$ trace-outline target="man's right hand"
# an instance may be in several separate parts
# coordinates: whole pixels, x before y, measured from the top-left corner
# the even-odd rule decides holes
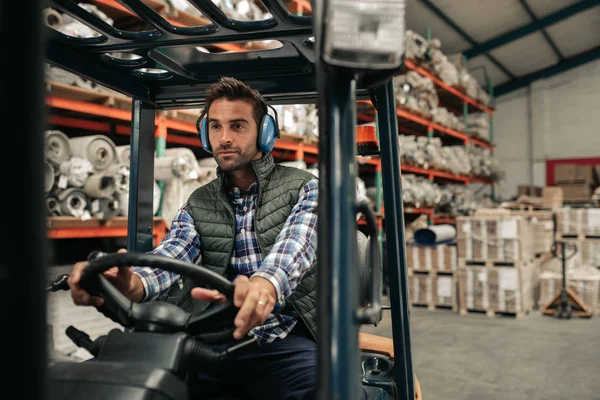
[[[113,267],[102,274],[123,294],[132,301],[137,302],[142,300],[144,293],[143,285],[140,278],[132,272],[131,268],[123,268]],[[79,286],[82,272],[89,262],[85,261],[74,264],[71,274],[67,281],[71,291],[71,296],[75,305],[100,307],[103,303],[103,298],[92,296]],[[121,249],[117,252],[121,253],[126,252],[126,249]]]

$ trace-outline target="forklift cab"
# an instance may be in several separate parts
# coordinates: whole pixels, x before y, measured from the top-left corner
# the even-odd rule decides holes
[[[130,257],[141,256],[152,248],[152,206],[154,154],[164,151],[165,141],[155,141],[154,122],[156,111],[202,107],[207,87],[224,75],[239,79],[259,91],[269,104],[317,103],[319,113],[319,139],[318,308],[318,395],[324,399],[356,399],[360,384],[381,388],[395,399],[410,400],[422,397],[413,372],[410,335],[403,212],[393,76],[401,70],[403,58],[404,1],[368,0],[359,2],[340,0],[312,1],[312,16],[292,15],[280,0],[262,0],[271,17],[261,21],[233,21],[211,1],[189,0],[211,21],[207,26],[183,27],[174,25],[140,0],[118,0],[123,6],[146,22],[148,29],[140,32],[124,31],[109,25],[71,0],[48,0],[48,6],[85,24],[99,33],[92,37],[73,37],[46,27],[45,61],[132,98],[128,246]],[[377,324],[381,319],[381,281],[377,222],[369,205],[355,202],[355,178],[357,173],[356,100],[370,100],[377,110],[383,195],[393,339],[359,333],[361,324]],[[82,366],[55,365],[50,374],[52,384],[65,384],[63,393],[93,393],[95,386],[80,387],[87,378],[102,376],[121,384],[127,371],[93,362]],[[153,367],[148,359],[148,365],[138,365],[131,388],[169,385],[175,392],[160,398],[181,398],[176,378]],[[280,41],[282,46],[276,49],[214,54],[197,50],[199,46],[272,39]],[[367,221],[371,262],[358,262],[356,214],[362,212]],[[141,265],[124,256],[93,263],[95,274],[111,265]],[[204,276],[216,288],[228,290],[226,283]],[[170,349],[180,352],[185,340],[175,343],[172,339]],[[361,271],[359,264],[369,267]]]

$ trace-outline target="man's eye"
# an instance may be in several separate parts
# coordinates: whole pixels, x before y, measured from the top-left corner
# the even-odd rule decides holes
[[[218,127],[218,124],[211,124],[210,126],[210,130],[211,129],[213,130],[218,129],[219,125]]]
[[[241,124],[235,124],[233,125],[234,129],[239,130],[243,129],[243,125]]]

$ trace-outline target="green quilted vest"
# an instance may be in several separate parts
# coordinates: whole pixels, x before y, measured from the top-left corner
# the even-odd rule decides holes
[[[223,172],[219,171],[218,178],[193,192],[185,206],[193,218],[200,237],[201,249],[201,265],[225,277],[230,275],[230,264],[235,242],[235,215],[225,185]],[[251,164],[257,177],[258,195],[255,216],[255,228],[263,258],[270,252],[292,209],[297,202],[301,188],[315,176],[303,170],[276,165],[270,153]],[[286,307],[291,306],[297,313],[316,340],[316,283],[315,262],[313,267],[306,273],[294,292],[286,301]],[[208,304],[193,300],[189,294],[190,289],[195,286],[195,282],[185,281],[183,295],[177,302],[183,308],[197,312],[204,309]]]

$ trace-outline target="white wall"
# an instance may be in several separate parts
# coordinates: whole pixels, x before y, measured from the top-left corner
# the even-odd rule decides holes
[[[496,111],[494,115],[494,140],[497,145],[495,155],[506,171],[506,179],[496,189],[497,196],[506,199],[516,194],[518,184],[532,184],[541,186],[545,185],[545,163],[546,159],[569,158],[600,157],[600,59],[547,79],[536,81],[529,87],[508,94],[498,98]]]

